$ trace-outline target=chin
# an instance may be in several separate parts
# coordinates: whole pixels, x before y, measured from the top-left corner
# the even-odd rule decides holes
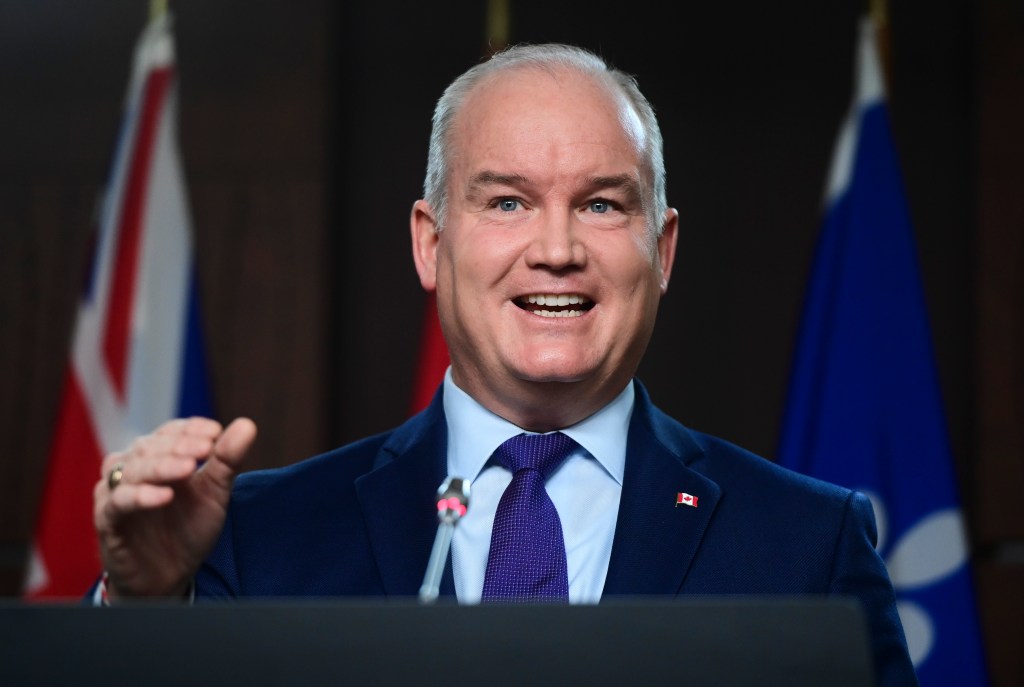
[[[524,381],[538,383],[574,383],[593,377],[598,373],[598,366],[584,363],[578,356],[574,359],[567,359],[561,356],[545,356],[540,359],[525,361],[513,367],[515,377]]]

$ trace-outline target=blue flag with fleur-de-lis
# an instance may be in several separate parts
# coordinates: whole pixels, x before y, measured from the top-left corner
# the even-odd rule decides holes
[[[795,470],[866,493],[873,503],[879,528],[878,548],[890,573],[913,662],[923,687],[946,685],[985,685],[987,679],[965,534],[911,226],[889,124],[872,29],[866,20],[861,30],[856,96],[836,148],[818,245],[807,292],[790,385],[778,461]]]

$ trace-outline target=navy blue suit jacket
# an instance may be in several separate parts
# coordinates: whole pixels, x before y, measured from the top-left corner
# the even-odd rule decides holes
[[[858,493],[799,475],[719,439],[690,430],[658,410],[638,382],[630,428],[620,507],[603,598],[649,595],[672,597],[685,594],[836,594],[857,596],[867,612],[880,685],[916,685],[896,609],[893,590],[882,562],[874,550],[875,524],[869,500]],[[243,474],[238,478],[221,539],[196,578],[197,598],[244,596],[416,596],[436,532],[436,489],[446,476],[447,428],[439,391],[431,406],[398,428],[284,468]],[[698,497],[697,507],[675,506],[679,491]],[[449,565],[441,593],[454,594]]]

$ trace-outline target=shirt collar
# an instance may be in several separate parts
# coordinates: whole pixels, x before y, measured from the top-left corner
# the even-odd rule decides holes
[[[472,481],[479,476],[490,457],[501,443],[525,431],[488,410],[455,384],[449,366],[444,379],[443,403],[448,431],[448,475],[457,475]],[[586,419],[561,431],[576,441],[591,456],[621,485],[623,477],[628,429],[635,398],[634,386],[630,382],[610,403]]]

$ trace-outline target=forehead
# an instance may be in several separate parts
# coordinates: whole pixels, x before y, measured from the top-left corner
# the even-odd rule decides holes
[[[541,160],[552,155],[563,156],[567,151],[602,150],[616,157],[629,156],[638,166],[645,142],[643,129],[638,115],[627,99],[611,80],[570,68],[513,67],[490,75],[474,86],[464,101],[455,119],[451,138],[456,166],[472,165],[479,157],[500,154],[504,157],[526,156]]]

